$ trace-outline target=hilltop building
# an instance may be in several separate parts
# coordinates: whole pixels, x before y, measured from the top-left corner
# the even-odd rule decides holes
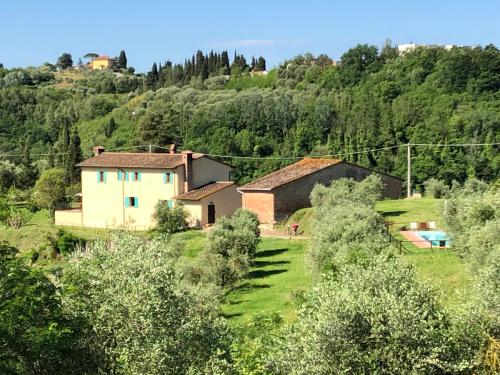
[[[310,199],[311,191],[317,183],[328,186],[335,180],[342,178],[351,178],[359,182],[374,172],[379,174],[384,184],[384,196],[391,198],[400,198],[402,193],[402,183],[401,179],[340,160],[323,158],[305,158],[300,161],[256,180],[237,189],[242,195],[242,208],[251,210],[257,214],[261,223],[266,224],[274,224],[284,220],[299,209],[311,206]]]
[[[198,227],[213,223],[222,215],[230,215],[241,206],[241,196],[237,191],[237,185],[230,180],[231,166],[213,159],[203,154],[186,151],[178,154],[175,145],[170,147],[170,153],[125,153],[105,152],[104,148],[99,146],[94,148],[95,156],[78,164],[81,169],[82,193],[82,209],[57,210],[55,214],[55,225],[78,226],[104,228],[148,229],[154,227],[153,213],[156,205],[159,201],[171,208],[181,203],[190,214],[190,225]]]
[[[90,68],[93,70],[107,70],[112,69],[114,62],[114,60],[108,56],[102,55],[104,56],[100,56],[93,59],[90,64]]]

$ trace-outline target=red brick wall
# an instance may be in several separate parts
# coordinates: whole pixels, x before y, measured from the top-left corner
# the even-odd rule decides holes
[[[265,223],[274,224],[274,195],[270,192],[244,192],[242,198],[242,208],[251,210],[257,214],[261,223]]]

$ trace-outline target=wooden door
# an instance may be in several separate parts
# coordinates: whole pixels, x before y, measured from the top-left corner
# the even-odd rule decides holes
[[[209,204],[208,207],[208,224],[212,224],[215,223],[215,213],[216,213],[215,209],[215,205],[213,204]]]

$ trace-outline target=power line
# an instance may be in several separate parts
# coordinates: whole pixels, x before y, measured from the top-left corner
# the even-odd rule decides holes
[[[349,152],[321,155],[307,155],[291,157],[281,156],[260,157],[256,156],[247,156],[225,155],[202,153],[205,155],[213,157],[233,159],[260,160],[293,160],[302,159],[306,157],[317,158],[330,158],[346,156],[369,153],[405,147],[464,147],[487,146],[498,146],[500,143],[474,143],[452,144],[448,144],[412,143],[407,144],[403,144],[365,150]],[[141,145],[122,147],[105,150],[108,151],[118,151],[136,149],[148,149],[149,147],[153,147],[159,149],[169,150],[169,146],[149,145]],[[64,155],[69,154],[66,152],[52,153],[54,154],[44,153],[29,154],[31,156],[37,156]],[[0,157],[24,157],[26,154],[0,154]]]

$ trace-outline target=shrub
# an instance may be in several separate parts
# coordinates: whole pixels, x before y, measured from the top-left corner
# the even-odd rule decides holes
[[[100,371],[104,373],[147,375],[164,374],[203,374],[208,364],[224,362],[229,350],[230,334],[224,320],[218,316],[218,306],[211,293],[201,286],[192,288],[182,281],[182,277],[175,269],[177,250],[171,250],[171,243],[162,238],[147,241],[125,232],[113,234],[109,241],[98,241],[89,246],[86,252],[74,254],[63,276],[64,294],[67,309],[79,319],[88,320],[91,327],[87,338],[94,346],[95,351],[104,355]]]
[[[207,237],[204,250],[200,256],[199,267],[200,270],[199,275],[202,281],[212,283],[222,288],[234,286],[248,271],[250,267],[251,261],[255,256],[260,238],[260,232],[258,226],[258,221],[256,215],[246,210],[237,210],[231,218],[223,217],[219,218]]]
[[[54,237],[50,236],[46,237],[49,241],[53,251],[57,254],[67,255],[78,249],[78,248],[83,249],[86,243],[86,240],[66,231],[59,229]]]
[[[189,215],[187,211],[180,205],[170,208],[165,202],[159,201],[156,206],[153,216],[157,223],[156,229],[161,233],[170,234],[176,233],[182,231],[186,228],[187,223],[186,221]]]
[[[476,355],[483,342],[481,328],[474,319],[463,316],[457,319],[440,305],[435,291],[419,279],[413,268],[393,259],[378,256],[367,268],[356,265],[345,265],[336,275],[321,282],[308,293],[299,311],[298,319],[289,329],[279,348],[274,361],[275,372],[282,374],[338,374],[342,373],[413,374],[441,374],[472,373],[481,367],[476,364]]]
[[[448,198],[450,194],[450,189],[444,181],[432,178],[424,182],[425,190],[425,196],[437,199],[444,198]]]

